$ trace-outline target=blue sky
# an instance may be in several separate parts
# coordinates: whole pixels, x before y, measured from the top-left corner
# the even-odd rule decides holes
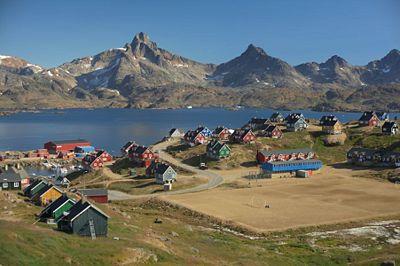
[[[382,57],[392,49],[400,49],[400,0],[316,0],[236,1],[232,0],[196,1],[161,0],[145,1],[72,1],[46,1],[42,0],[28,1],[0,0],[0,54],[15,55],[46,67],[55,66],[75,58],[94,54],[110,48],[122,47],[125,43],[131,41],[135,33],[144,31],[161,47],[176,53],[202,62],[221,63],[236,57],[245,50],[250,42],[261,47],[269,54],[282,59],[294,65],[308,61],[324,61],[336,53],[355,65],[365,65],[368,61]]]

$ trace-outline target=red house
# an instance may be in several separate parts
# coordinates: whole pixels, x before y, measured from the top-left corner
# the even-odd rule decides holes
[[[141,166],[143,167],[147,167],[150,166],[151,162],[156,159],[158,159],[158,154],[155,153],[151,151],[148,147],[142,146],[138,146],[136,147],[131,149],[129,153],[129,156],[131,160],[137,163]]]
[[[231,135],[231,134],[228,128],[220,126],[216,128],[213,133],[213,137],[218,139],[222,141],[228,141]]]
[[[362,126],[368,126],[373,127],[378,126],[380,125],[380,121],[377,115],[374,111],[366,111],[368,112],[364,112],[362,116],[360,117],[359,121],[359,125]]]
[[[262,131],[264,136],[272,138],[281,138],[283,135],[282,131],[280,130],[278,126],[274,125],[269,125],[267,128]]]
[[[317,158],[315,152],[308,148],[307,148],[302,149],[282,150],[278,150],[266,151],[268,150],[257,151],[256,159],[259,164],[265,163],[266,162],[283,161],[302,160],[309,159],[313,159]]]
[[[83,197],[85,197],[90,200],[94,201],[98,203],[107,203],[108,201],[108,190],[106,189],[82,189],[77,192]]]
[[[232,134],[231,139],[233,142],[244,143],[248,143],[252,142],[256,140],[256,136],[255,135],[252,131],[251,129],[238,129]]]
[[[200,144],[202,144],[206,142],[206,138],[203,133],[196,131],[189,130],[186,134],[185,133],[184,139],[189,145],[194,146]]]
[[[48,153],[56,154],[60,152],[65,153],[72,151],[74,151],[75,147],[80,146],[91,146],[91,144],[89,141],[82,139],[78,139],[74,140],[66,140],[54,141],[50,141],[44,144],[44,148],[48,150],[50,152]]]
[[[112,161],[113,158],[112,157],[109,153],[103,150],[101,150],[96,153],[97,154],[89,154],[85,156],[82,160],[83,165],[88,169],[92,169],[96,170],[103,167],[104,163],[107,162]]]

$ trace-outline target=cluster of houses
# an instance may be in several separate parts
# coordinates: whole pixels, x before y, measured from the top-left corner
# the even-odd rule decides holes
[[[316,158],[315,152],[307,148],[302,149],[282,150],[277,150],[267,151],[265,150],[257,152],[256,159],[261,169],[266,176],[270,178],[290,177],[294,176],[303,177],[307,177],[312,175],[315,171],[319,170],[322,166],[322,162]]]
[[[164,162],[161,162],[159,159],[158,153],[153,152],[150,148],[142,145],[138,145],[135,141],[128,141],[121,149],[122,154],[127,157],[138,166],[146,168],[146,176],[155,178],[156,184],[168,184],[170,190],[171,188],[170,184],[175,181],[177,177],[177,173],[172,166]],[[175,137],[179,137],[177,130],[171,130],[170,133],[177,133]]]
[[[37,179],[23,189],[23,194],[34,204],[44,208],[37,216],[39,221],[57,225],[58,230],[83,236],[90,236],[94,238],[97,236],[107,236],[108,222],[109,216],[102,211],[88,200],[94,198],[86,195],[94,194],[89,190],[78,191],[76,195],[76,199],[67,195],[62,189],[44,180]],[[98,199],[97,202],[105,202]]]
[[[347,159],[348,163],[364,166],[368,166],[391,167],[400,167],[400,152],[395,152],[382,150],[378,150],[356,147],[354,147],[347,152]]]
[[[359,126],[364,127],[368,126],[369,127],[381,127],[381,130],[383,135],[394,135],[398,134],[399,130],[398,124],[394,121],[390,121],[388,113],[383,112],[367,111],[362,114],[362,115],[358,121],[359,125]]]

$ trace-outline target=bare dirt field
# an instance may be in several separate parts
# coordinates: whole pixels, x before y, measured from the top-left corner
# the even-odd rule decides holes
[[[163,199],[182,205],[193,210],[235,223],[256,231],[284,230],[284,229],[352,221],[396,214],[400,214],[400,187],[387,182],[358,177],[370,172],[365,170],[356,170],[327,167],[323,168],[321,174],[305,179],[285,179],[263,180],[256,183],[252,181],[251,188],[242,188],[228,189],[224,187],[212,190],[189,194],[165,196]],[[241,179],[241,183],[248,184],[247,180]],[[233,182],[239,182],[236,178]],[[264,207],[268,204],[269,208]]]

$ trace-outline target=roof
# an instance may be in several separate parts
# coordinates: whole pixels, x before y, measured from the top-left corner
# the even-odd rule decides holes
[[[33,195],[32,194],[32,198],[36,196],[40,196],[44,193],[49,189],[53,186],[52,185],[46,184],[44,185],[46,186],[44,186],[38,191]]]
[[[253,117],[249,122],[249,124],[264,124],[270,121],[268,120],[270,119],[264,118],[259,118]]]
[[[227,130],[227,128],[222,126],[218,126],[214,131],[214,134],[218,134],[217,135],[221,133],[223,130]]]
[[[32,180],[34,181],[28,185],[23,191],[25,193],[29,193],[31,190],[33,188],[41,182],[43,180],[38,179],[34,179],[36,180]]]
[[[121,148],[124,150],[128,149],[129,148],[133,145],[138,145],[133,141],[129,141]]]
[[[285,119],[288,123],[295,123],[301,119],[305,120],[304,119],[304,117],[302,113],[292,113],[288,115]]]
[[[306,153],[313,152],[313,150],[309,148],[305,148],[301,149],[296,149],[278,150],[273,150],[269,151],[265,150],[260,151],[260,153],[261,153],[265,156],[277,155],[281,154],[288,155],[295,153]]]
[[[392,121],[387,121],[383,124],[382,128],[386,128],[390,129],[394,127],[397,127],[398,126],[396,122]]]
[[[270,125],[265,129],[264,130],[264,131],[269,132],[271,132],[275,130],[276,129],[280,130],[279,127],[278,127],[275,125]]]
[[[376,113],[373,111],[366,111],[366,113],[365,111],[361,117],[360,117],[359,121],[367,121],[371,120],[375,115],[376,117]]]
[[[340,122],[337,120],[326,120],[322,122],[322,126],[333,126],[338,123]]]
[[[154,169],[156,173],[160,174],[164,174],[170,166],[170,165],[163,163],[158,163],[155,167]]]
[[[266,164],[279,165],[292,164],[309,163],[314,163],[314,162],[318,163],[322,163],[322,161],[315,159],[309,159],[305,160],[299,160],[283,161],[278,161],[270,162],[266,162]]]
[[[177,133],[181,134],[181,130],[177,128],[173,128],[169,131],[169,135],[171,135],[176,132],[179,132]]]
[[[101,214],[108,218],[110,217],[102,211],[94,205],[93,205],[86,201],[87,202],[78,201],[80,202],[75,203],[75,204],[70,210],[68,215],[62,218],[64,220],[71,221],[71,222],[78,217],[85,211],[90,208],[92,208],[99,212]]]
[[[108,190],[106,189],[82,189],[78,190],[80,193],[86,196],[101,196],[108,195]]]
[[[218,141],[213,141],[208,144],[208,148],[212,150],[218,151],[218,152],[224,147],[228,148],[230,150],[229,146],[222,142]]]
[[[15,171],[14,167],[9,167],[8,170],[0,170],[0,182],[20,182],[21,180],[21,175],[16,171]]]
[[[138,146],[134,149],[134,153],[143,154],[147,149],[148,151],[148,147],[144,146]]]
[[[84,139],[75,139],[73,140],[61,140],[53,141],[49,141],[49,143],[53,143],[57,145],[60,144],[66,144],[83,143],[90,143],[90,142]]]
[[[63,195],[51,203],[44,209],[42,211],[40,214],[40,216],[45,213],[51,212],[49,213],[51,213],[58,209],[61,206],[70,199],[64,193]]]
[[[283,115],[281,113],[277,112],[273,113],[270,117],[270,119],[274,119],[279,117],[283,117]]]

